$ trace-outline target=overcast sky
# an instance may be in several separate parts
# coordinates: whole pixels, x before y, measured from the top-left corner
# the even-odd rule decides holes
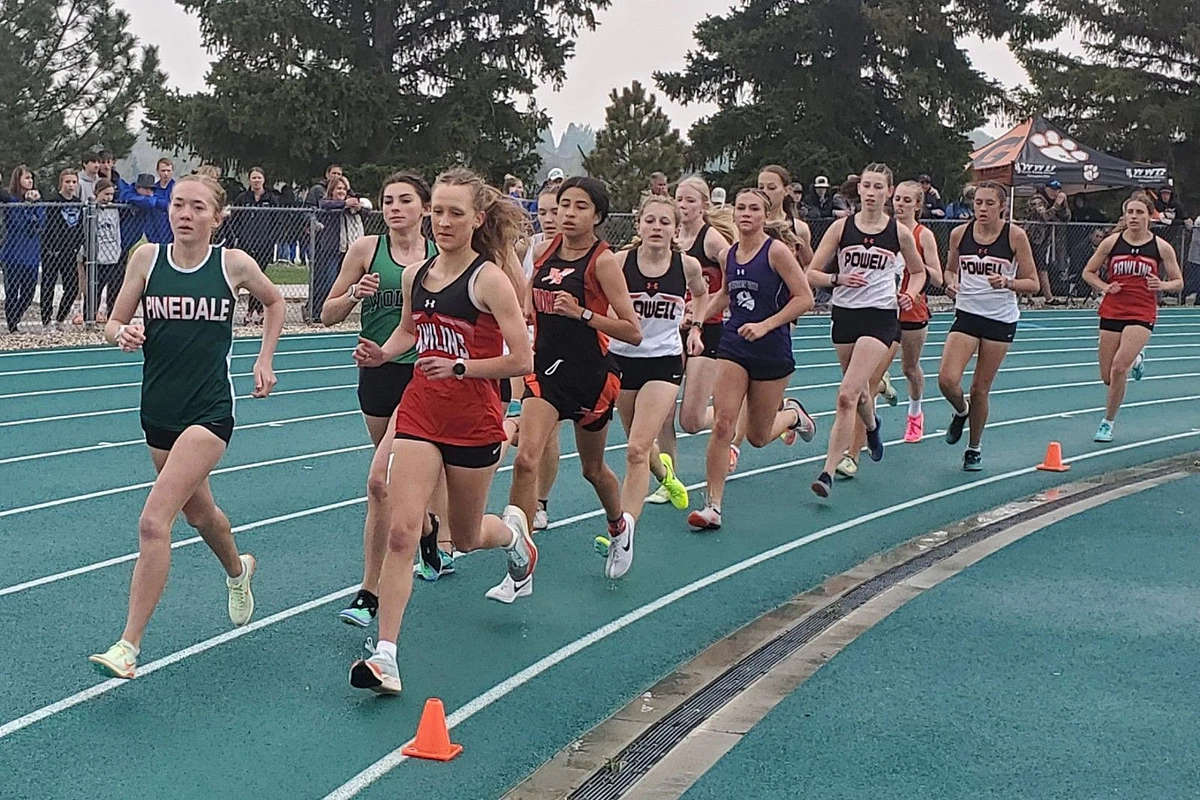
[[[680,69],[693,42],[691,34],[696,23],[708,15],[723,13],[734,4],[728,0],[613,0],[609,9],[600,13],[597,31],[583,33],[576,45],[576,56],[567,63],[567,78],[559,92],[544,86],[535,96],[553,119],[555,132],[560,134],[570,121],[599,128],[603,123],[607,94],[613,87],[625,87],[636,79],[653,88],[653,71]],[[173,0],[116,0],[116,4],[130,12],[133,32],[145,43],[157,45],[170,83],[186,92],[202,90],[210,57],[201,46],[198,21],[181,10]],[[965,46],[977,67],[1009,87],[1027,82],[1024,73],[1002,43],[968,40]],[[710,105],[679,106],[658,95],[673,124],[685,134],[693,121],[714,111]],[[993,136],[1001,131],[996,125],[984,126]]]

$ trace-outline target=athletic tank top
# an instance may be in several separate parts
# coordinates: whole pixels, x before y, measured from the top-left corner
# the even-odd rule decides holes
[[[837,262],[839,281],[832,294],[832,304],[844,308],[872,308],[898,310],[897,289],[904,264],[900,249],[896,219],[889,217],[883,230],[875,234],[864,233],[857,227],[855,214],[846,218],[838,247]],[[855,271],[867,278],[867,285],[860,287],[850,287],[843,284],[844,278]]]
[[[361,310],[362,337],[381,345],[385,343],[399,325],[403,308],[402,287],[402,278],[405,266],[397,263],[391,253],[387,235],[376,236],[377,242],[372,261],[367,272],[379,275],[380,281],[376,294],[363,300]],[[415,349],[410,349],[393,360],[397,363],[414,363],[417,357]],[[426,259],[435,256],[438,250],[432,241],[425,239]]]
[[[686,252],[699,261],[708,289],[709,296],[715,295],[722,287],[724,276],[719,262],[710,258],[705,251],[704,243],[711,226],[706,222],[701,228],[691,246]],[[703,322],[707,324],[721,323],[724,314],[718,314]]]
[[[745,339],[738,332],[741,326],[748,323],[762,322],[779,311],[791,299],[790,290],[769,263],[769,250],[774,240],[769,237],[747,263],[739,263],[737,259],[738,247],[731,247],[727,257],[725,273],[730,302],[730,315],[723,328],[718,350],[733,356],[740,361],[794,363],[788,325],[780,325],[761,339],[752,342]]]
[[[233,313],[237,298],[225,269],[225,250],[221,247],[212,247],[206,260],[196,268],[185,270],[175,265],[171,257],[173,245],[159,244],[142,296],[145,331],[141,416],[150,425],[172,431],[181,431],[189,426],[232,418],[234,413],[234,394],[229,368],[232,343]]]
[[[397,410],[396,432],[450,445],[471,447],[497,444],[505,438],[498,380],[467,377],[461,380],[453,378],[433,380],[417,367]],[[503,340],[498,324],[491,314],[481,310],[475,298],[475,283],[480,269],[488,260],[479,255],[460,277],[438,292],[425,289],[424,281],[436,259],[432,257],[420,267],[412,286],[412,317],[416,334],[417,357],[436,356],[453,359],[485,359],[501,357]]]
[[[1157,292],[1147,286],[1147,278],[1151,275],[1158,275],[1161,262],[1161,257],[1156,234],[1149,242],[1139,245],[1130,245],[1122,232],[1112,248],[1107,264],[1107,282],[1119,284],[1121,288],[1118,292],[1104,295],[1099,308],[1100,318],[1141,321],[1153,324],[1157,317]]]
[[[584,321],[552,313],[556,292],[569,292],[582,307],[589,309],[596,315],[607,315],[610,305],[595,277],[595,261],[610,248],[606,242],[598,240],[587,253],[578,259],[566,260],[559,256],[563,238],[559,234],[536,263],[532,280],[532,291],[535,314],[535,372],[542,373],[554,367],[556,361],[573,369],[608,371],[616,368],[609,354],[609,337],[590,327]]]
[[[544,241],[544,235],[540,233],[534,233],[531,238],[522,262],[522,266],[526,279],[531,279],[534,269],[534,253],[538,245]]]
[[[683,268],[682,254],[673,252],[667,271],[659,277],[648,277],[643,274],[638,259],[638,248],[627,251],[625,256],[624,275],[635,312],[638,316],[643,336],[641,344],[636,346],[615,339],[609,344],[613,353],[624,357],[645,358],[682,355],[683,350],[679,329],[685,306],[686,280]]]
[[[912,308],[907,310],[900,309],[900,322],[919,323],[930,320],[930,314],[927,301],[928,275],[919,295],[916,299]],[[917,251],[922,260],[922,267],[924,270],[924,250],[921,240],[922,232],[927,229],[919,222],[912,231]],[[907,291],[911,275],[905,264],[902,272],[901,293]]]
[[[1014,280],[1018,271],[1013,249],[1010,243],[1010,224],[1005,222],[996,241],[985,244],[977,242],[974,236],[974,221],[967,226],[959,247],[959,286],[955,304],[956,309],[1005,323],[1016,323],[1020,316],[1017,296],[1012,290],[1004,288],[993,288],[988,281],[988,275],[999,274]]]

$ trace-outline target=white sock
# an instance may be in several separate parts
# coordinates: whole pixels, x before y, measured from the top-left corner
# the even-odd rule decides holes
[[[1114,420],[1104,419],[1103,422],[1111,426],[1114,425]]]
[[[131,650],[135,657],[140,654],[140,649],[126,640],[122,639],[118,642],[124,645]]]
[[[380,640],[376,646],[375,652],[377,654],[390,656],[394,660],[397,658],[397,646],[395,642],[381,641]]]
[[[922,410],[922,398],[919,397],[915,398],[910,398],[908,405],[908,415],[913,417],[920,415]]]
[[[969,402],[965,401],[964,402],[965,409],[962,412],[954,411],[955,415],[959,417],[965,417],[969,416]]]

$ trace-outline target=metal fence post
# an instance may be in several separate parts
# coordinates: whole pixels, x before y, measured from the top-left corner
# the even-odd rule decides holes
[[[98,305],[97,276],[98,240],[97,207],[95,203],[90,202],[85,204],[83,209],[85,274],[84,301],[84,325],[91,329],[95,324]]]
[[[315,275],[317,239],[318,209],[309,209],[308,216],[308,256],[301,259],[308,264],[308,295],[305,306],[308,310],[307,314],[310,324],[318,324],[319,322],[314,313],[315,303]]]

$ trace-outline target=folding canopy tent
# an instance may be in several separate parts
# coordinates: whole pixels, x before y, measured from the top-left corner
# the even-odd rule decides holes
[[[992,180],[1011,186],[1014,194],[1018,188],[1042,186],[1050,180],[1059,180],[1067,194],[1100,191],[1117,188],[1155,188],[1170,185],[1166,165],[1131,162],[1100,152],[1070,137],[1040,116],[1023,122],[996,140],[972,153],[970,164],[974,181]]]

